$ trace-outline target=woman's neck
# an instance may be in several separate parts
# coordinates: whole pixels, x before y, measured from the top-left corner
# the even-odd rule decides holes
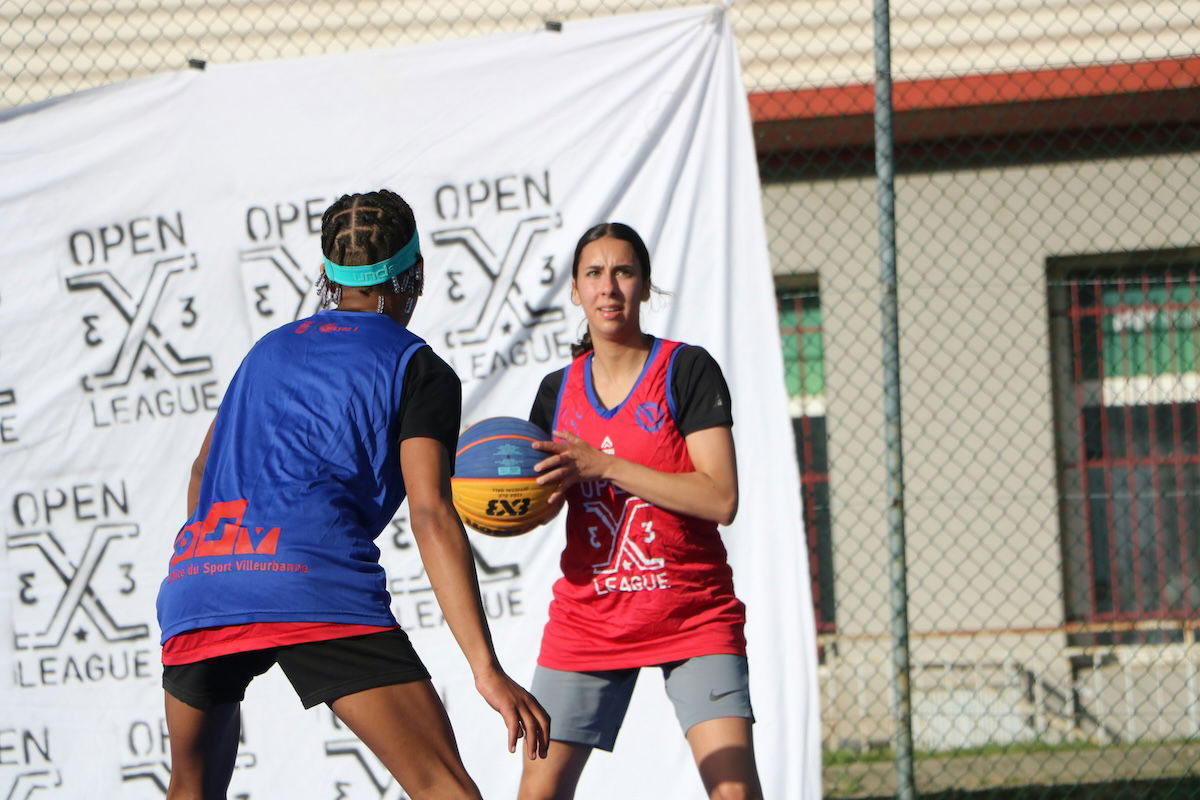
[[[598,397],[606,408],[612,408],[624,401],[636,382],[644,366],[654,338],[640,332],[636,340],[625,343],[621,343],[604,340],[595,341],[593,345],[593,356],[591,362],[592,382]]]
[[[344,311],[367,311],[374,312],[378,310],[378,293],[367,293],[354,289],[343,289],[343,295],[335,310]]]

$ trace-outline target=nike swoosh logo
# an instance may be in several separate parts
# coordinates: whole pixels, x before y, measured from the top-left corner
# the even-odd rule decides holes
[[[720,693],[716,693],[710,690],[709,697],[710,702],[715,702],[725,697],[736,693],[740,691],[739,689],[725,691]]]

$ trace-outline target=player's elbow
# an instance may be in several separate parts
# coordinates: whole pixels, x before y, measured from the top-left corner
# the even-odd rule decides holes
[[[715,521],[720,525],[731,525],[736,516],[738,508],[738,498],[736,493],[733,493],[728,496],[720,499],[719,504],[716,510]]]
[[[206,462],[206,458],[202,455],[194,459],[191,467],[190,476],[190,480],[198,484],[202,480]]]
[[[446,502],[410,503],[409,512],[409,522],[412,533],[419,541],[449,537],[453,539],[464,536],[459,517],[447,500]]]

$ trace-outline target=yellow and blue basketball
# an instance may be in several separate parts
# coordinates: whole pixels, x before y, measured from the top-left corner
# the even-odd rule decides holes
[[[464,524],[479,532],[494,536],[513,536],[527,532],[553,516],[554,510],[547,502],[555,487],[539,485],[536,481],[537,473],[533,467],[548,455],[532,447],[531,442],[549,440],[550,436],[536,425],[518,418],[501,416],[485,419],[467,428],[459,437],[455,460],[455,474],[451,481],[454,504]]]

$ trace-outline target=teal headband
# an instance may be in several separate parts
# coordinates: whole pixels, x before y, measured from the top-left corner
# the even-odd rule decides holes
[[[420,258],[419,238],[415,230],[409,242],[391,257],[373,264],[362,266],[345,266],[334,263],[328,257],[324,258],[325,271],[329,280],[344,286],[359,287],[374,286],[404,272],[414,266]]]

